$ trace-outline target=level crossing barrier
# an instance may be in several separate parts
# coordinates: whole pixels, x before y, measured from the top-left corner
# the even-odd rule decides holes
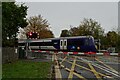
[[[52,53],[63,54],[67,54],[80,55],[94,55],[107,56],[119,56],[120,54],[120,53],[110,53],[106,52],[102,53],[90,52],[70,52],[58,51],[48,51],[36,50],[30,50],[33,52],[46,53]]]

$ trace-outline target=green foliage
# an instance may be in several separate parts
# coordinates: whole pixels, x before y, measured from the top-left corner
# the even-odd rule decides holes
[[[60,37],[69,37],[70,36],[69,31],[65,29],[66,30],[62,30]]]
[[[69,29],[70,36],[79,36],[79,32],[80,32],[78,27],[71,27],[70,31]],[[81,35],[82,35],[82,34],[81,33]]]
[[[23,28],[24,27],[27,25],[26,18],[25,20],[27,13],[27,6],[24,6],[24,4],[22,4],[19,6],[14,3],[16,2],[3,2],[2,5],[2,41],[3,39],[2,43],[3,41],[3,46],[8,46],[7,41],[9,41],[13,40],[14,41],[8,44],[11,45],[13,44],[16,37],[16,33],[18,32],[18,28],[21,27]]]
[[[116,33],[118,32],[113,31],[109,31],[109,32],[104,35],[106,36],[102,36],[101,39],[101,45],[102,43],[101,48],[104,49],[108,49],[110,47],[115,47],[117,52],[118,52],[118,48],[120,48],[120,42],[119,44],[120,40],[119,38],[120,38],[118,34]],[[119,49],[119,51],[120,51],[120,50]]]
[[[117,38],[117,51],[120,52],[120,35],[118,35]]]
[[[83,36],[92,35],[95,39],[99,39],[98,38],[101,34],[102,36],[104,32],[100,25],[97,21],[90,19],[84,19],[78,27],[74,27],[70,29],[70,32],[72,36]]]
[[[116,32],[114,31],[109,31],[107,34],[107,36],[108,44],[113,47],[115,47],[117,43],[117,36],[118,36]]]
[[[50,27],[48,21],[46,19],[42,19],[44,18],[40,15],[36,16],[34,16],[29,18],[28,21],[28,26],[24,28],[26,29],[24,29],[26,33],[30,32],[34,32],[32,31],[37,32],[39,33],[39,38],[53,38],[54,36],[51,30],[50,31]]]

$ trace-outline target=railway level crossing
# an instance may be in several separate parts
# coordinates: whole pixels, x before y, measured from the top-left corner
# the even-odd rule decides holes
[[[32,51],[28,51],[33,54],[37,54],[36,56],[32,56],[30,57],[35,57],[39,55],[50,54],[52,56],[51,61],[54,61],[55,62],[54,67],[55,74],[55,78],[60,80],[64,78],[67,79],[78,79],[87,80],[91,79],[106,80],[106,79],[109,80],[109,79],[113,80],[117,80],[120,76],[118,71],[120,70],[117,70],[119,69],[112,67],[116,65],[112,63],[116,63],[117,64],[116,67],[120,65],[120,60],[118,59],[119,57],[115,55],[113,56],[107,55],[109,56],[100,55],[100,54],[95,56],[85,55],[83,54],[85,53],[73,52],[58,52],[48,51],[34,50],[30,50]],[[108,61],[110,64],[109,66],[107,63]],[[27,55],[31,56],[29,54],[29,53]],[[114,62],[111,62],[112,61]]]
[[[55,77],[56,75],[56,79],[66,78],[68,79],[72,79],[70,80],[75,79],[87,80],[91,79],[104,80],[108,79],[107,80],[111,79],[112,80],[118,80],[116,79],[120,78],[120,76],[117,69],[115,69],[108,65],[104,62],[99,59],[98,57],[94,59],[91,59],[94,57],[82,56],[77,56],[73,55],[67,56],[69,55],[63,56],[59,55],[61,54],[55,53],[54,56],[56,56],[55,59],[55,61],[58,61],[56,62],[58,66],[59,63],[59,67],[54,68],[59,70],[54,73],[56,73]]]
[[[61,52],[63,51],[58,52],[48,51],[34,50],[28,49],[26,46],[26,52],[25,50],[27,58],[29,57],[37,57],[43,53],[43,54],[46,53],[53,55],[52,61],[55,61],[55,66],[54,64],[55,70],[55,78],[58,79],[66,78],[69,79],[78,79],[76,78],[85,80],[94,79],[100,79],[98,80],[111,79],[116,80],[116,78],[120,78],[120,76],[118,72],[119,71],[106,64],[105,63],[104,61],[100,60],[100,58],[95,58],[100,56],[104,57],[106,57],[102,59],[109,59],[108,58],[110,59],[110,57],[107,56],[118,56],[118,53],[114,54],[105,55],[104,53],[95,53],[89,52],[89,53],[73,52]],[[33,54],[36,54],[37,52],[37,55],[36,56]],[[120,65],[119,62],[118,60],[118,65]],[[117,63],[117,60],[116,61]]]

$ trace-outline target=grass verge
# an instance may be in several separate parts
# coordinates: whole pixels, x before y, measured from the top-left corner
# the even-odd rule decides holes
[[[50,78],[50,73],[52,62],[36,62],[28,61],[20,60],[14,63],[4,64],[2,66],[2,77],[3,79],[1,80],[4,80],[6,78]]]

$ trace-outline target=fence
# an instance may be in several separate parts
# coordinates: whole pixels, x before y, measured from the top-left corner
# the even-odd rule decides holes
[[[14,47],[3,47],[2,50],[2,63],[10,63],[15,61],[18,60],[18,56],[19,56],[17,52],[16,52]]]

